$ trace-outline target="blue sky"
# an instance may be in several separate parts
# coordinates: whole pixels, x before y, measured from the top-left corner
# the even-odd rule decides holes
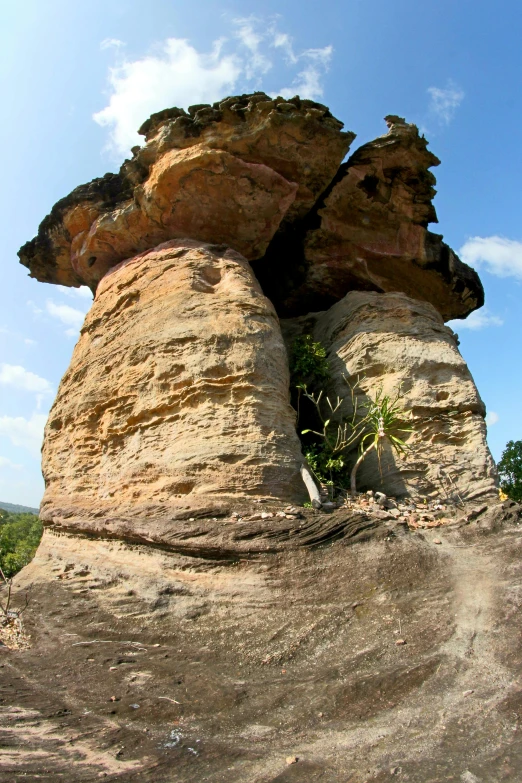
[[[434,4],[410,0],[344,0],[284,2],[153,0],[90,0],[89,4],[55,0],[20,0],[2,7],[0,75],[5,117],[0,126],[2,158],[0,257],[3,284],[0,317],[0,500],[38,505],[43,489],[39,461],[42,428],[60,379],[69,362],[79,327],[90,303],[89,294],[30,281],[15,252],[31,237],[54,203],[79,184],[118,168],[135,140],[134,131],[149,114],[168,105],[184,106],[254,89],[312,97],[325,103],[358,136],[351,149],[387,131],[382,117],[394,112],[421,126],[442,165],[436,169],[438,226],[431,227],[480,272],[486,291],[486,307],[468,321],[454,326],[461,338],[461,350],[472,371],[489,413],[489,443],[497,460],[508,439],[522,439],[520,336],[522,321],[521,130],[522,121],[521,52],[522,15],[517,0],[494,3],[477,0],[439,0]]]

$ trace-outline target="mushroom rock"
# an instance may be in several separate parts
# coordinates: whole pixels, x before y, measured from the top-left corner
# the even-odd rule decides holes
[[[42,223],[37,237],[20,249],[20,260],[39,281],[76,286],[85,284],[94,289],[107,271],[124,259],[170,239],[189,237],[205,242],[226,243],[250,260],[262,257],[283,219],[292,220],[307,213],[333,177],[355,134],[341,132],[342,124],[321,104],[297,98],[287,101],[259,94],[232,97],[212,106],[190,106],[189,113],[173,108],[152,116],[139,131],[146,136],[146,145],[133,149],[134,159],[125,162],[117,175],[109,174],[80,187],[58,202]]]
[[[352,292],[324,313],[315,314],[307,326],[327,348],[332,377],[332,392],[345,398],[349,395],[346,380],[355,385],[361,404],[370,397],[374,400],[379,389],[393,398],[400,392],[399,405],[405,413],[404,420],[414,432],[402,434],[409,447],[403,457],[386,447],[380,462],[371,452],[358,470],[358,483],[361,488],[382,488],[389,495],[435,496],[459,503],[499,498],[496,469],[486,441],[485,408],[467,366],[459,352],[454,334],[431,304],[413,299],[401,293]],[[306,319],[297,319],[297,324],[290,322],[290,333]]]
[[[435,177],[428,169],[441,163],[427,148],[427,142],[418,132],[417,127],[396,116],[387,116],[389,133],[359,148],[340,169],[338,174],[317,205],[316,211],[309,216],[301,239],[302,249],[297,251],[296,272],[287,289],[279,293],[279,311],[286,316],[302,315],[309,310],[326,308],[352,290],[399,291],[432,304],[446,320],[464,317],[484,304],[483,289],[477,273],[462,262],[438,235],[427,230],[428,223],[438,221],[431,201],[435,193]]]
[[[195,514],[220,515],[232,502],[255,496],[303,502],[306,493],[300,476],[301,450],[295,427],[295,413],[289,403],[286,353],[275,311],[260,289],[246,260],[231,249],[189,240],[173,240],[111,268],[99,284],[94,304],[87,316],[67,372],[63,378],[47,424],[43,452],[43,470],[46,486],[40,514],[46,523],[71,529],[169,543],[178,520]]]

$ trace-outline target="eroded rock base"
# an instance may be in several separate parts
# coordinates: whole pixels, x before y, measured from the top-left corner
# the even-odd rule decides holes
[[[92,781],[102,777],[117,781],[264,783],[406,780],[421,783],[445,781],[519,781],[522,764],[520,677],[522,673],[519,608],[522,588],[522,533],[515,524],[488,535],[476,525],[401,535],[381,528],[381,537],[350,545],[343,538],[318,548],[297,546],[279,553],[222,559],[188,557],[144,546],[46,532],[36,558],[17,578],[16,592],[21,601],[26,586],[33,585],[24,623],[33,643],[29,650],[1,653],[2,779]]]

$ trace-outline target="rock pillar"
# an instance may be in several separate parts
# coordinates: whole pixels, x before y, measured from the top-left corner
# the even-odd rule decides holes
[[[101,281],[91,310],[87,316],[69,368],[62,381],[47,424],[43,454],[43,469],[46,485],[41,517],[47,522],[76,529],[167,541],[175,519],[218,513],[233,502],[253,496],[275,497],[294,502],[306,500],[306,492],[300,476],[301,452],[295,428],[295,415],[289,403],[287,358],[275,309],[262,293],[247,261],[234,250],[193,240],[173,240],[115,266]]]

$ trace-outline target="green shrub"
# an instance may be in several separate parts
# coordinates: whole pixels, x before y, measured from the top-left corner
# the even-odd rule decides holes
[[[329,379],[329,365],[326,356],[326,350],[320,342],[314,342],[312,335],[306,334],[296,338],[293,343],[290,360],[290,368],[292,380],[292,386],[297,386],[301,384],[306,384],[313,389],[319,384],[322,384]]]
[[[37,516],[29,513],[11,513],[0,509],[0,567],[7,578],[12,577],[32,560],[41,538],[43,527],[41,522]]]
[[[517,441],[509,441],[498,464],[498,469],[500,477],[500,485],[503,492],[511,499],[522,504],[522,440]]]

